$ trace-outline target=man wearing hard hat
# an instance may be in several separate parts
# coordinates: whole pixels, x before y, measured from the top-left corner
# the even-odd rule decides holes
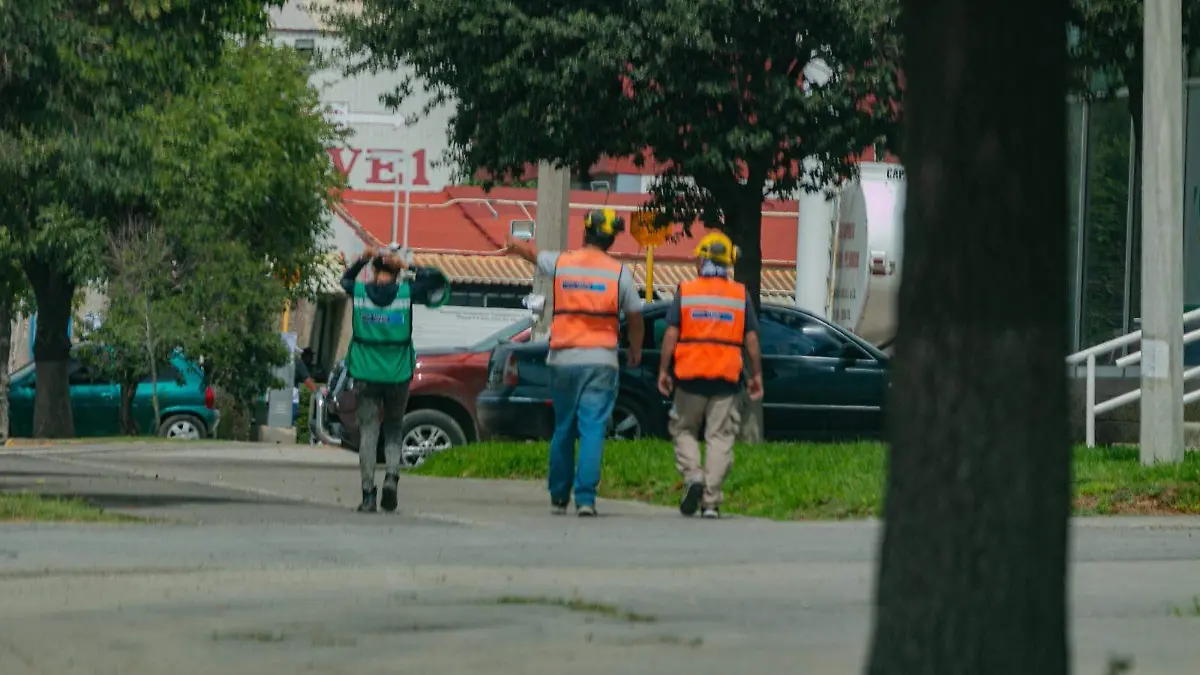
[[[701,509],[703,518],[719,518],[723,482],[732,463],[732,451],[741,420],[738,401],[743,381],[744,354],[749,356],[752,372],[746,384],[750,399],[759,400],[763,393],[757,317],[745,286],[729,278],[738,252],[728,237],[721,233],[709,233],[694,250],[698,261],[697,278],[681,284],[667,315],[668,328],[664,336],[658,386],[663,396],[674,396],[668,427],[674,441],[676,464],[686,483],[680,506],[681,514],[691,516]],[[699,434],[703,424],[707,459],[702,469]]]
[[[607,253],[624,227],[624,221],[611,209],[591,211],[585,217],[584,248],[565,252],[538,251],[532,243],[510,238],[507,250],[535,264],[539,274],[553,278],[553,312],[550,330],[550,352],[546,362],[550,368],[555,427],[550,451],[549,488],[553,514],[565,514],[573,492],[578,516],[596,516],[595,504],[604,442],[618,393],[620,326],[620,312],[624,312],[628,329],[627,366],[639,366],[644,333],[642,303],[631,271]]]

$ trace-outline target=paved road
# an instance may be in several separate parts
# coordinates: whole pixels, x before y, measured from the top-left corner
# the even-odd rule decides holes
[[[0,672],[105,675],[293,672],[306,673],[662,673],[799,672],[816,675],[854,673],[860,668],[869,631],[876,523],[787,524],[732,518],[718,522],[684,521],[673,510],[602,501],[600,519],[551,518],[540,485],[404,477],[400,514],[363,516],[352,512],[357,482],[353,456],[334,451],[263,446],[137,444],[0,450],[0,488],[83,495],[112,509],[166,520],[151,525],[0,525]],[[1103,673],[1110,655],[1133,657],[1134,673],[1193,674],[1200,659],[1200,619],[1192,598],[1200,595],[1200,519],[1081,520],[1075,524],[1072,609],[1077,673]]]

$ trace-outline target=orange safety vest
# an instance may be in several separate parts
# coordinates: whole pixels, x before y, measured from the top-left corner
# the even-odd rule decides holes
[[[617,349],[619,341],[619,281],[623,265],[604,253],[587,249],[561,253],[556,263],[554,279],[553,316],[550,331],[550,348],[555,350],[578,348],[598,348]]]
[[[681,311],[678,344],[674,354],[674,370],[676,378],[682,380],[724,380],[735,383],[739,381],[743,367],[743,350],[746,310],[746,291],[744,285],[727,279],[701,277],[681,284],[679,289]]]

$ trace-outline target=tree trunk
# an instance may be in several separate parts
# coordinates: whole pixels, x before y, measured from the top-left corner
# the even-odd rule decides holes
[[[70,353],[68,330],[71,314],[71,304],[76,288],[75,283],[49,265],[37,260],[27,260],[24,265],[27,277],[34,291],[38,308],[34,352],[36,372],[36,388],[33,436],[39,438],[69,438],[75,436],[68,381],[68,361]]]
[[[120,387],[120,398],[119,421],[122,434],[128,436],[139,436],[139,429],[133,413],[133,405],[138,384],[137,379],[130,383],[123,383]]]
[[[13,314],[13,303],[11,297],[0,297],[0,445],[9,438],[9,409],[8,394],[10,377],[9,368],[11,356],[11,345]]]
[[[761,308],[761,294],[762,252],[761,248],[762,204],[760,198],[756,201],[747,199],[724,212],[736,213],[734,227],[730,228],[730,235],[740,252],[735,264],[734,278],[745,286],[756,311]],[[764,437],[764,410],[762,401],[752,401],[743,389],[739,399],[742,412],[742,422],[737,439],[744,443],[760,443]]]
[[[146,345],[151,382],[151,397],[155,424],[161,424],[160,409],[160,404],[157,391],[158,380],[157,375],[157,364],[156,351],[151,319],[151,302],[148,292],[144,295],[145,303],[145,329]]]
[[[903,275],[888,414],[891,448],[874,629],[868,672],[872,675],[1012,675],[1058,675],[1068,673],[1066,586],[1070,476],[1065,359],[1067,351],[1067,247],[1066,126],[1061,110],[1066,96],[1065,6],[1062,0],[904,0],[906,165],[909,171]]]
[[[737,213],[735,226],[728,231],[733,243],[741,250],[735,265],[734,278],[746,286],[756,310],[761,307],[761,296],[762,252],[761,248],[762,206],[761,200],[752,203],[748,200],[730,209]]]

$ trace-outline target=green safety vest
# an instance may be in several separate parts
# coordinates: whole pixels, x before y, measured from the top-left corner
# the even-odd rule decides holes
[[[353,296],[352,326],[353,334],[347,356],[347,366],[350,374],[355,380],[385,384],[397,384],[411,381],[415,366],[415,351],[412,344],[412,307],[410,285],[405,282],[399,283],[395,299],[387,306],[376,306],[367,295],[365,285],[360,282],[355,284]]]

